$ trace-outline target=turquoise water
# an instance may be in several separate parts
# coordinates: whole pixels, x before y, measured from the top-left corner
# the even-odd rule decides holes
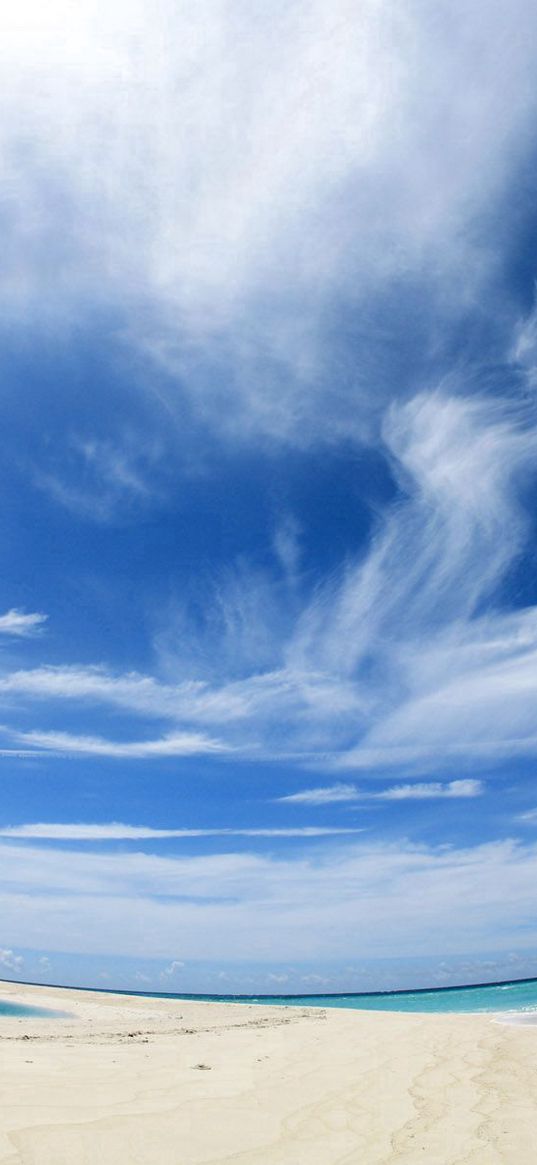
[[[176,995],[168,997],[211,1001],[270,1004],[292,1006],[307,1006],[341,1008],[365,1010],[434,1013],[462,1013],[511,1012],[537,1013],[537,978],[503,983],[424,990],[360,994],[271,996],[242,996]]]
[[[14,1003],[10,1001],[4,1001],[0,999],[0,1016],[6,1016],[18,1018],[30,1017],[35,1018],[62,1018],[66,1013],[31,1006]]]
[[[152,992],[136,992],[124,990],[85,988],[98,994],[136,995],[140,997],[213,1002],[230,1002],[242,1004],[260,1004],[286,1006],[306,1006],[360,1010],[411,1012],[418,1013],[523,1013],[534,1017],[537,1024],[537,978],[505,982],[443,988],[373,993],[320,994],[300,995],[259,995],[255,996]],[[0,1001],[0,1016],[56,1018],[65,1017],[65,1013]]]

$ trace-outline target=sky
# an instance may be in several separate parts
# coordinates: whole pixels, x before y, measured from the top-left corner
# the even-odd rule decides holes
[[[401,0],[308,0],[246,4],[241,0],[17,1],[0,12],[2,227],[0,334],[2,429],[0,532],[0,974],[7,978],[142,990],[257,993],[370,990],[537,975],[537,527],[537,210],[537,9],[527,0]]]

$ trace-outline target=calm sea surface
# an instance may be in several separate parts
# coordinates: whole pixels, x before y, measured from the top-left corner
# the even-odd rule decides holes
[[[537,1013],[537,978],[491,984],[377,993],[298,995],[258,995],[254,996],[160,993],[156,992],[106,991],[89,988],[97,994],[137,995],[141,997],[251,1004],[255,1003],[288,1006],[311,1006],[366,1010],[433,1013],[495,1013],[502,1012]],[[0,1016],[53,1018],[66,1014],[0,1000]]]
[[[169,997],[233,1002],[274,1004],[278,1005],[332,1007],[352,1009],[410,1012],[451,1013],[504,1012],[537,1012],[537,979],[504,983],[425,990],[368,994],[268,996],[229,996],[187,995]]]

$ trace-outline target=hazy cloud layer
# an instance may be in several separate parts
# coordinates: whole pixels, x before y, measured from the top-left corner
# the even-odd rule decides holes
[[[109,854],[42,848],[5,842],[0,845],[1,899],[4,940],[12,946],[43,947],[45,918],[47,950],[175,958],[179,948],[183,959],[260,960],[306,960],[326,957],[328,934],[330,958],[418,957],[440,949],[445,955],[494,949],[503,950],[534,944],[536,846],[507,841],[457,850],[407,844],[346,844],[291,858],[231,853],[191,857],[162,857],[141,853]]]

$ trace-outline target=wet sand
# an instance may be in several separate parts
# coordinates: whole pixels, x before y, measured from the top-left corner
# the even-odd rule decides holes
[[[492,1016],[417,1015],[150,999],[0,983],[0,998],[71,1012],[65,1020],[0,1017],[0,1165],[310,1165],[498,1165],[533,1165],[537,1159],[537,1032],[531,1026],[495,1023]]]

